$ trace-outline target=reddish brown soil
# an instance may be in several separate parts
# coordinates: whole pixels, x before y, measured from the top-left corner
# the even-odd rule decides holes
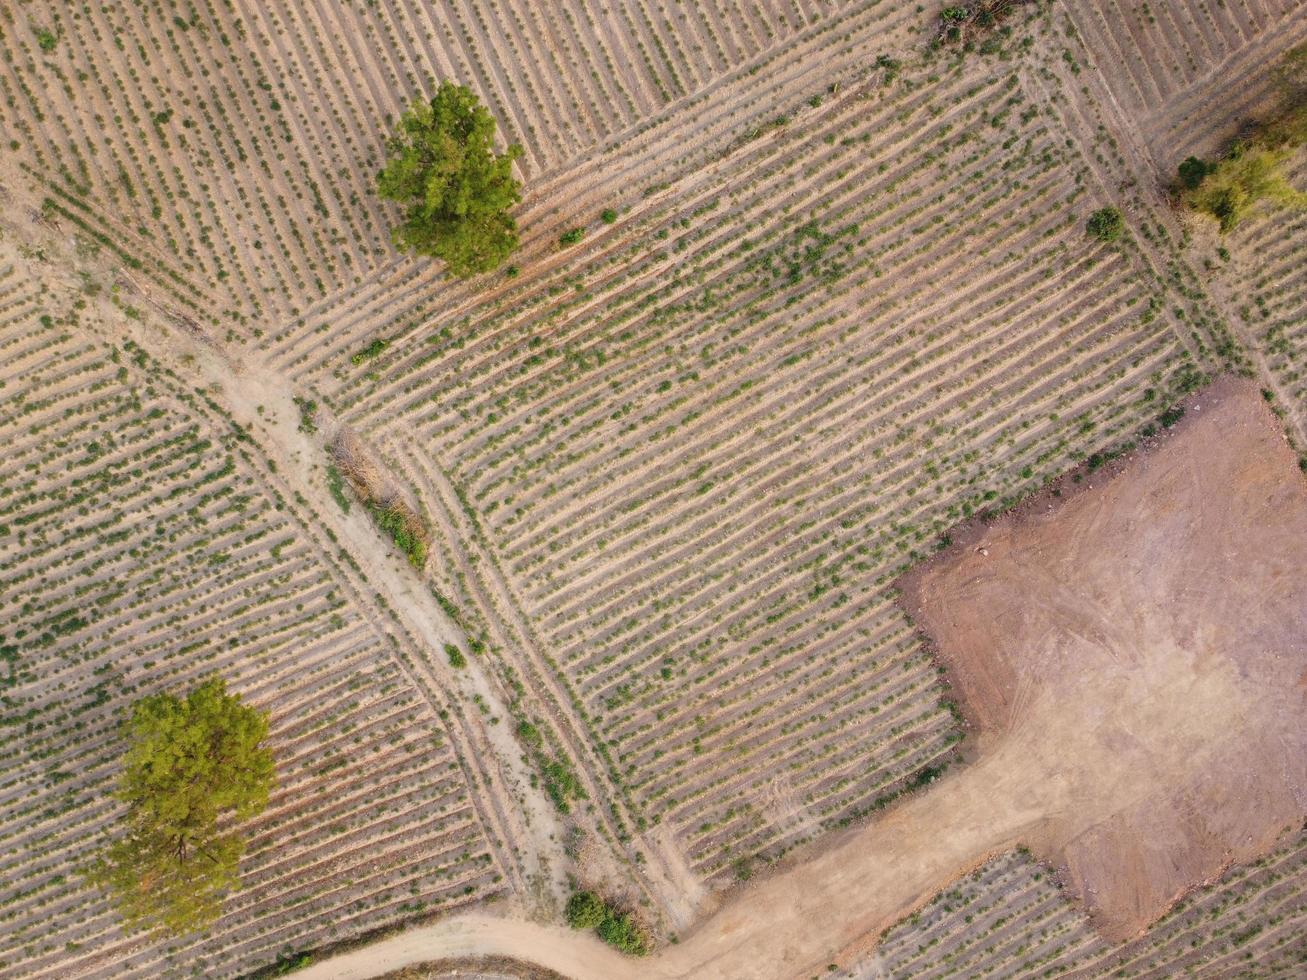
[[[976,734],[977,768],[1005,758],[1019,770],[1021,808],[1042,814],[1019,835],[1041,856],[1059,865],[1107,938],[1138,934],[1183,894],[1231,864],[1258,857],[1307,810],[1307,488],[1276,420],[1252,385],[1227,377],[1185,402],[1185,419],[1153,445],[1105,471],[1075,474],[1009,516],[959,529],[952,547],[903,581],[903,604],[934,641]],[[1000,779],[995,794],[1013,791],[1008,779]],[[1018,802],[994,799],[996,811]]]

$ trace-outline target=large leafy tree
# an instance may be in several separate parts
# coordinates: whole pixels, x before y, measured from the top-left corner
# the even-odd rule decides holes
[[[522,154],[521,147],[515,144],[499,155],[493,148],[496,122],[470,89],[445,81],[430,102],[419,101],[403,113],[396,133],[388,143],[388,161],[377,177],[380,196],[406,205],[404,220],[391,233],[397,247],[444,260],[451,271],[462,278],[496,269],[519,244],[515,221],[506,211],[520,201],[520,186],[512,174],[512,161]]]
[[[125,833],[106,848],[91,867],[90,878],[114,895],[127,928],[177,934],[202,929],[219,916],[223,893],[238,886],[238,865],[246,843],[238,830],[218,831],[218,816],[230,812],[240,821],[264,809],[275,777],[271,753],[263,744],[268,733],[268,715],[242,703],[239,696],[227,694],[224,680],[215,676],[198,685],[184,700],[165,692],[138,700],[123,728],[131,741],[117,795],[127,806]]]

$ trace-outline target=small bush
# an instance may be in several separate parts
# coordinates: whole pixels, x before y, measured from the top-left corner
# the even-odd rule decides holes
[[[375,358],[385,351],[388,346],[388,340],[381,338],[376,338],[367,347],[351,356],[351,362],[356,366]]]
[[[605,942],[630,955],[642,956],[649,952],[649,943],[643,932],[630,914],[610,909],[608,913],[596,929],[597,934]]]
[[[565,813],[570,813],[570,802],[575,799],[586,799],[586,793],[575,773],[567,763],[559,760],[552,760],[545,763],[542,768],[545,781],[545,789],[559,811]]]
[[[462,668],[466,666],[466,658],[459,648],[453,644],[445,644],[445,649],[450,665],[455,668]]]
[[[1087,221],[1086,228],[1089,235],[1103,242],[1113,242],[1120,238],[1124,230],[1124,218],[1121,211],[1115,207],[1106,207],[1093,212]]]
[[[882,77],[882,85],[889,85],[898,77],[901,71],[902,66],[902,62],[885,54],[880,54],[875,61],[875,67],[883,72]]]
[[[425,539],[419,528],[414,527],[414,520],[405,509],[398,505],[383,506],[369,501],[366,506],[380,529],[387,534],[404,553],[413,566],[420,569],[425,565],[427,554],[427,545]]]
[[[539,748],[543,745],[543,737],[537,727],[529,721],[523,720],[518,725],[517,730],[517,734],[520,740],[532,747]]]
[[[343,477],[335,465],[328,465],[326,471],[326,477],[328,489],[332,497],[345,513],[348,514],[351,506],[349,497],[345,494]]]
[[[313,434],[317,432],[315,420],[317,405],[315,400],[303,398],[299,396],[293,396],[293,400],[300,413],[299,432],[307,434]]]
[[[577,227],[568,230],[561,235],[559,240],[561,245],[568,246],[579,243],[584,237],[585,233],[585,228]]]
[[[616,222],[618,217],[617,211],[611,208],[606,208],[601,214],[601,221],[606,224],[612,224]]]
[[[34,31],[39,48],[44,52],[48,53],[53,51],[57,45],[58,41],[58,36],[53,32],[44,28],[39,28]]]
[[[1213,171],[1214,165],[1194,156],[1189,156],[1178,167],[1179,182],[1182,188],[1189,190],[1195,190],[1199,187],[1206,176]]]
[[[598,927],[604,920],[608,913],[607,904],[592,891],[581,891],[573,894],[566,905],[566,920],[573,929],[592,929]]]
[[[565,914],[569,925],[576,929],[594,929],[603,941],[626,953],[639,956],[645,955],[650,951],[651,945],[648,935],[631,914],[615,908],[592,891],[580,891],[573,894],[567,904]]]

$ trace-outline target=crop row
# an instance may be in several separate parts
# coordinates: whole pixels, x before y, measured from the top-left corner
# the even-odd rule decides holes
[[[463,771],[455,727],[440,718],[332,569],[266,482],[239,431],[132,343],[111,348],[89,338],[95,316],[57,291],[44,293],[19,262],[0,271],[0,428],[7,451],[0,469],[0,639],[4,778],[0,782],[0,935],[0,972],[40,977],[75,969],[94,975],[151,975],[197,967],[216,977],[264,964],[289,946],[310,946],[503,892],[503,877]],[[79,871],[96,845],[115,828],[111,792],[123,743],[116,728],[131,699],[154,690],[182,688],[214,670],[270,715],[279,781],[268,810],[254,823],[240,891],[211,933],[171,945],[123,943],[107,901],[83,884]]]
[[[1129,438],[1197,375],[1149,262],[1132,244],[1107,252],[1082,237],[1089,166],[1046,120],[1057,119],[1012,69],[988,65],[926,85],[868,83],[822,99],[737,147],[722,165],[633,214],[566,260],[477,307],[441,312],[418,281],[386,310],[387,353],[358,371],[326,363],[310,382],[354,424],[383,433],[405,414],[484,528],[516,601],[579,703],[578,722],[608,757],[642,824],[670,822],[699,873],[715,877],[870,809],[942,754],[954,736],[938,683],[887,592],[896,568],[930,549],[949,522],[1017,495],[1101,445]]]
[[[1276,851],[1253,864],[1231,870],[1220,881],[1189,896],[1139,939],[1116,945],[1106,943],[1096,933],[1081,907],[1068,898],[1054,875],[1024,852],[1014,852],[993,860],[931,901],[927,906],[887,931],[875,954],[850,972],[855,976],[900,978],[993,977],[1029,978],[1042,977],[1202,978],[1291,976],[1300,973],[1302,928],[1307,918],[1307,835],[1300,831],[1289,834]]]

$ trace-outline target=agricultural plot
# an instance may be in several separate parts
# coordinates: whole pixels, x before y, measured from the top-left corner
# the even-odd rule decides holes
[[[496,615],[531,624],[532,662],[548,659],[566,706],[628,827],[671,829],[693,875],[720,885],[820,832],[866,813],[948,760],[958,731],[931,664],[893,603],[888,582],[902,563],[932,550],[941,531],[961,516],[1011,499],[1091,452],[1127,440],[1220,361],[1218,329],[1202,299],[1170,298],[1166,240],[1100,247],[1083,235],[1084,215],[1109,201],[1097,179],[1097,146],[1067,140],[1055,53],[1040,51],[1019,62],[973,62],[940,78],[891,79],[887,68],[831,94],[829,82],[792,94],[763,126],[725,135],[693,171],[631,206],[622,218],[476,302],[399,284],[319,314],[333,336],[311,322],[275,342],[272,357],[412,471],[416,487],[448,484],[425,502],[467,526],[445,545],[494,580]],[[363,366],[348,363],[371,335],[387,338],[386,350]]]
[[[41,292],[50,269],[16,254],[0,261],[0,439],[16,448],[0,462],[4,714],[23,737],[6,749],[0,973],[239,972],[297,950],[465,904],[547,891],[527,865],[541,839],[630,904],[664,936],[685,931],[728,889],[795,849],[929,783],[956,758],[963,730],[937,668],[895,602],[893,579],[961,519],[1015,502],[1076,462],[1106,459],[1216,371],[1232,366],[1260,378],[1303,449],[1303,224],[1275,217],[1241,227],[1211,268],[1157,191],[1183,155],[1212,151],[1270,91],[1258,69],[1307,36],[1296,0],[1029,5],[982,51],[922,57],[933,11],[883,0],[566,3],[149,0],[50,11],[0,8],[0,191],[9,215],[119,268],[87,302],[105,324],[77,323],[77,282]],[[272,714],[282,782],[256,829],[245,881],[215,933],[186,944],[131,946],[74,872],[79,842],[110,826],[111,719],[132,694],[214,670]],[[523,145],[522,247],[509,274],[449,283],[437,264],[396,258],[373,186],[390,118],[445,77],[469,84],[497,117],[501,140]],[[1272,880],[1238,870],[1200,913],[1284,898],[1284,926],[1236,943],[1225,919],[1170,918],[1142,943],[1109,950],[1024,859],[1005,857],[963,888],[1037,968],[1136,969],[1183,955],[1290,955],[1300,868],[1285,850]],[[430,527],[427,566],[382,574],[329,529],[366,527],[367,517],[315,510],[340,476],[270,465],[282,434],[233,423],[230,401],[254,390],[322,406],[316,468],[338,423],[374,450]],[[947,898],[889,936],[883,962],[912,973],[915,947],[958,949],[939,969],[1005,971],[993,941],[941,911]],[[198,392],[186,372],[120,340],[143,313],[258,384]],[[410,607],[425,602],[486,646],[473,668],[505,715],[459,687]],[[1085,236],[1086,215],[1109,204],[1124,209],[1127,235],[1112,245]],[[538,815],[556,804],[588,832],[580,858]],[[534,785],[504,789],[519,755]]]
[[[547,175],[580,154],[611,144],[743,63],[839,25],[845,14],[894,6],[881,0],[768,0],[764,3],[623,3],[601,11],[582,1],[542,6],[520,0],[442,4],[376,3],[152,0],[51,9],[47,21],[7,6],[0,14],[4,39],[0,75],[0,130],[5,131],[4,160],[40,187],[31,202],[107,241],[159,296],[231,342],[249,341],[329,294],[358,287],[373,273],[393,263],[386,216],[372,197],[387,119],[442,78],[457,78],[475,87],[500,121],[504,138],[524,145],[523,171],[529,179]]]
[[[6,246],[0,274],[0,438],[7,450],[0,468],[0,638],[4,781],[0,794],[0,974],[8,976],[234,974],[269,963],[282,953],[506,893],[513,873],[484,829],[486,798],[462,753],[460,710],[413,671],[409,640],[392,635],[350,568],[339,561],[311,513],[278,480],[257,447],[206,394],[189,389],[138,345],[99,342],[100,317],[141,316],[139,309],[100,304],[96,279],[59,289],[54,269],[24,260]],[[143,945],[123,939],[108,903],[81,879],[80,869],[117,812],[110,796],[122,746],[115,726],[136,693],[182,687],[215,670],[272,717],[279,781],[268,808],[254,826],[241,890],[214,931],[192,940]]]

